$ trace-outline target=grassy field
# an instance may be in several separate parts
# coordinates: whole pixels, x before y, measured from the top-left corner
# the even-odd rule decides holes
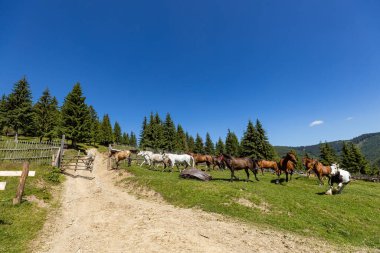
[[[19,180],[19,177],[0,177],[0,181],[7,181],[6,191],[0,191],[0,252],[27,252],[29,243],[35,238],[38,232],[42,227],[45,221],[49,208],[48,206],[54,207],[58,204],[53,200],[52,195],[53,187],[58,184],[63,180],[63,176],[57,172],[53,172],[52,168],[32,165],[29,170],[36,170],[36,176],[27,178],[24,197],[33,195],[38,199],[39,203],[35,202],[24,201],[19,205],[13,207],[12,200],[15,196]],[[22,170],[22,164],[0,164],[0,170]]]
[[[210,212],[218,213],[260,226],[273,228],[330,241],[331,243],[380,248],[380,184],[357,181],[351,183],[346,187],[341,195],[327,196],[322,194],[327,190],[327,186],[319,187],[315,178],[306,178],[302,176],[294,175],[293,180],[288,183],[283,182],[279,184],[273,183],[277,177],[268,172],[263,176],[259,175],[260,181],[247,182],[243,181],[229,182],[230,171],[211,171],[213,180],[208,182],[193,180],[180,179],[177,171],[172,173],[148,170],[149,169],[133,166],[125,168],[136,176],[125,179],[125,183],[133,183],[150,188],[161,194],[166,201],[177,206],[191,208],[198,208]],[[246,178],[245,172],[241,171],[236,174],[242,179]]]

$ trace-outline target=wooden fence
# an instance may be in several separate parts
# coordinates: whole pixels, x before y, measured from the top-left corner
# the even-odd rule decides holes
[[[60,146],[60,142],[49,142],[19,141],[15,142],[14,140],[0,140],[0,162],[6,161],[15,162],[21,162],[28,161],[32,163],[41,164],[51,164],[53,154],[56,154]]]

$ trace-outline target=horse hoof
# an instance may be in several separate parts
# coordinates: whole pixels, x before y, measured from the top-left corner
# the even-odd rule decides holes
[[[276,184],[279,184],[279,180],[276,180]]]

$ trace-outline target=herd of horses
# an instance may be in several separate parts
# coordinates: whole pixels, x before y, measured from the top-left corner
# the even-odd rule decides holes
[[[162,172],[168,167],[172,172],[175,165],[181,173],[180,165],[184,165],[185,169],[189,167],[196,167],[200,164],[206,164],[208,170],[217,166],[221,171],[226,167],[230,170],[231,174],[230,182],[235,179],[239,180],[235,175],[235,171],[240,170],[245,170],[247,177],[246,181],[249,181],[249,171],[251,171],[258,182],[257,176],[259,168],[264,175],[264,169],[272,169],[277,176],[276,184],[278,183],[283,172],[287,183],[291,179],[296,167],[298,161],[296,157],[292,152],[288,152],[285,156],[281,158],[279,162],[264,160],[259,160],[247,157],[238,158],[226,154],[222,154],[215,156],[192,153],[182,154],[160,153],[154,153],[150,151],[116,150],[110,150],[109,158],[113,157],[116,162],[116,167],[118,168],[120,161],[127,159],[130,166],[131,162],[131,154],[134,153],[144,158],[144,160],[140,165],[140,167],[145,164],[156,169],[156,164],[163,164]],[[350,173],[342,169],[336,164],[327,167],[317,160],[306,156],[301,160],[306,170],[308,178],[313,171],[319,180],[319,184],[323,185],[323,177],[327,177],[331,192],[333,183],[338,183],[338,194],[342,191],[343,187],[350,182]]]

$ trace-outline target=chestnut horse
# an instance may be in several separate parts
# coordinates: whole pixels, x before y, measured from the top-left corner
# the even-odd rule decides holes
[[[297,165],[297,160],[294,154],[290,152],[288,152],[285,157],[282,158],[278,164],[278,168],[277,173],[278,178],[277,182],[279,181],[280,175],[282,171],[285,172],[286,176],[286,182],[288,182],[288,174],[290,174],[290,181],[295,168],[296,163]]]
[[[314,171],[318,178],[320,183],[319,185],[324,185],[323,181],[322,180],[323,176],[325,176],[329,178],[328,182],[330,185],[331,175],[331,167],[329,166],[324,166],[321,162],[317,161],[315,161],[315,162],[312,169]]]
[[[258,163],[258,165],[262,172],[262,175],[264,175],[264,168],[268,168],[273,169],[276,173],[278,170],[278,166],[276,162],[274,161],[263,160],[259,160]]]
[[[213,164],[213,159],[211,155],[206,155],[195,153],[187,153],[190,155],[194,158],[194,161],[196,166],[200,163],[206,163],[208,170],[210,170],[210,165]]]
[[[223,170],[225,169],[225,165],[221,158],[217,156],[213,156],[212,159],[213,157],[213,170],[215,170],[215,166],[218,166],[219,168],[219,170]]]
[[[313,169],[315,162],[318,162],[316,161],[318,160],[307,157],[304,157],[302,160],[303,165],[305,166],[308,177],[309,177],[311,172]]]
[[[126,150],[120,151],[122,150],[117,150],[111,149],[113,150],[110,150],[109,158],[114,157],[116,161],[116,167],[118,170],[119,164],[119,162],[123,160],[128,159],[128,166],[132,165],[131,164],[131,159],[130,157],[132,152],[130,150]]]
[[[249,181],[249,173],[248,169],[252,171],[257,181],[260,181],[257,177],[258,165],[256,160],[249,158],[236,158],[229,155],[223,154],[222,153],[219,157],[226,165],[230,170],[231,172],[231,177],[230,181],[232,182],[234,178],[238,180],[240,180],[234,174],[235,169],[236,170],[240,170],[244,169],[247,175],[247,177],[246,181]]]

